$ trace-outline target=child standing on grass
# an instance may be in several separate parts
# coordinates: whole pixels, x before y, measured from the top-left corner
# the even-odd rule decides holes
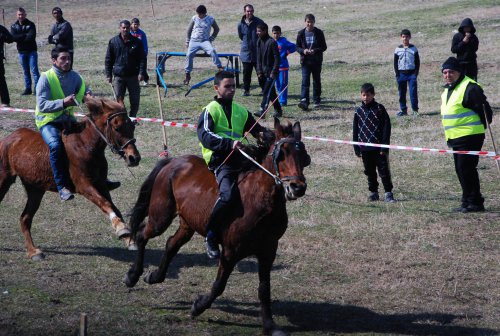
[[[370,83],[366,83],[361,86],[361,96],[362,104],[355,111],[353,123],[353,141],[358,142],[378,144],[390,144],[391,125],[389,116],[384,106],[375,101],[375,91],[374,86]],[[389,149],[376,147],[354,145],[354,151],[356,156],[362,158],[364,166],[364,172],[368,179],[368,185],[370,193],[368,199],[370,201],[376,201],[380,199],[378,191],[377,170],[385,190],[384,202],[395,202],[392,191],[393,187],[388,160]]]
[[[407,29],[403,29],[400,34],[402,44],[395,49],[394,56],[394,69],[398,86],[399,96],[400,112],[397,113],[397,116],[404,116],[408,115],[407,110],[407,102],[406,97],[407,89],[409,86],[409,93],[412,111],[414,116],[418,115],[418,101],[417,80],[420,64],[419,54],[417,48],[412,44],[410,44],[411,32]]]
[[[287,106],[288,80],[289,65],[288,61],[287,56],[292,53],[296,51],[296,45],[285,38],[281,35],[282,33],[280,26],[272,26],[272,33],[273,37],[277,44],[280,55],[281,62],[279,68],[279,75],[276,81],[276,87],[278,94],[283,91],[279,98],[281,106]]]

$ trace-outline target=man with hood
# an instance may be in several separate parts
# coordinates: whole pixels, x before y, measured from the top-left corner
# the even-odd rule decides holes
[[[469,18],[465,18],[462,22],[458,30],[458,33],[455,34],[452,40],[451,52],[456,54],[463,70],[463,74],[477,81],[478,66],[477,68],[477,52],[479,43],[479,39],[475,34],[476,30],[474,26],[473,21]]]

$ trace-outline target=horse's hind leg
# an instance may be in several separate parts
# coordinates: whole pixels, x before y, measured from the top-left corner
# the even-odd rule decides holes
[[[0,167],[0,202],[1,202],[13,183],[15,182],[15,177],[7,173],[4,169],[5,168]]]
[[[189,227],[181,217],[180,219],[180,225],[175,234],[168,239],[166,244],[165,251],[163,255],[158,269],[148,274],[143,280],[149,284],[160,283],[164,281],[168,267],[172,259],[178,252],[181,247],[191,239],[195,231]]]
[[[34,245],[32,240],[31,231],[32,221],[35,214],[39,208],[42,199],[46,191],[40,189],[24,186],[27,192],[28,198],[26,205],[21,215],[20,220],[20,228],[25,240],[25,244],[27,251],[28,257],[35,261],[42,260],[44,257],[43,252]]]
[[[193,303],[191,310],[191,316],[194,317],[198,316],[211,306],[215,299],[223,293],[229,277],[233,270],[236,263],[236,261],[232,260],[227,260],[222,253],[219,264],[218,273],[216,279],[212,285],[211,292],[206,295],[199,295],[197,299]]]

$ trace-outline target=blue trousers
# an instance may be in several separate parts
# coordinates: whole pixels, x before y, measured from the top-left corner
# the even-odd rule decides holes
[[[219,68],[223,67],[222,66],[221,62],[218,56],[216,51],[213,47],[212,43],[210,41],[206,41],[200,42],[190,41],[189,43],[188,50],[185,61],[185,73],[191,73],[193,66],[193,59],[197,51],[201,49],[205,51],[209,55],[210,55],[214,64]]]
[[[284,90],[284,91],[279,98],[279,102],[282,106],[286,106],[287,104],[288,86],[287,88],[288,82],[288,75],[289,70],[287,69],[285,70],[281,70],[280,69],[278,78],[276,80],[276,89],[278,94]]]
[[[35,89],[37,84],[40,76],[38,68],[38,55],[36,51],[21,53],[18,54],[20,63],[22,67],[24,76],[25,84],[25,89],[31,90],[32,86],[31,73],[33,74],[34,84]]]
[[[49,157],[51,166],[58,191],[65,187],[67,187],[69,179],[67,158],[61,136],[61,133],[64,127],[64,122],[70,122],[70,117],[66,116],[55,122],[44,125],[40,130],[43,139],[49,147],[50,156]]]
[[[406,99],[407,87],[409,87],[409,94],[411,103],[411,107],[413,111],[418,111],[418,103],[417,80],[417,76],[414,74],[406,74],[400,73],[399,78],[398,76],[397,80],[399,95],[400,110],[407,113],[407,101]]]

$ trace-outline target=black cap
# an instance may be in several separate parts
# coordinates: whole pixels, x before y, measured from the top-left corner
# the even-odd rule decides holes
[[[462,72],[462,68],[457,58],[453,57],[450,57],[442,64],[441,71],[443,71],[446,69],[454,70],[460,72]]]

